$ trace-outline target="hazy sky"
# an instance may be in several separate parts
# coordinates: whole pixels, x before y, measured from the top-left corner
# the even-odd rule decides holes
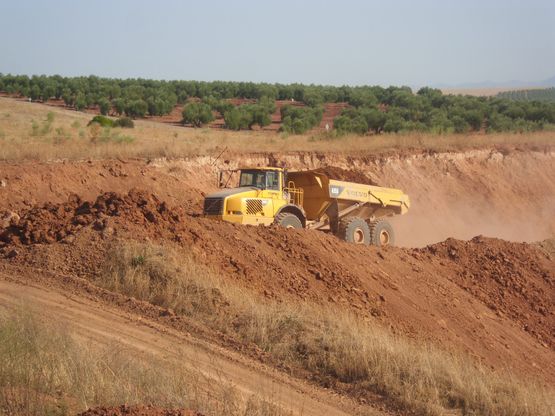
[[[91,1],[65,0],[0,0],[0,72],[29,74],[96,75],[114,77],[140,77],[162,79],[227,80],[337,84],[425,85],[445,83],[452,84],[489,80],[502,81],[515,79],[534,81],[555,76],[555,0],[454,0],[308,1],[296,0],[176,1],[99,0]]]

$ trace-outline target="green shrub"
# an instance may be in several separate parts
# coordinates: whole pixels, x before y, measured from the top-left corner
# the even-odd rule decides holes
[[[262,127],[269,125],[271,122],[271,114],[275,109],[275,103],[269,101],[263,98],[256,104],[244,104],[238,107],[234,107],[226,111],[224,114],[225,127],[232,130],[250,129],[255,125]]]
[[[147,105],[148,113],[153,116],[161,116],[170,113],[174,107],[177,102],[176,94],[167,94],[163,93],[159,96],[154,96],[148,97],[147,102],[146,100]]]
[[[376,133],[379,133],[383,131],[387,117],[385,113],[381,111],[376,108],[364,108],[360,110],[361,116],[365,118],[368,129]]]
[[[146,115],[148,108],[147,104],[144,100],[140,99],[130,100],[125,103],[125,113],[127,116],[132,118],[143,117]]]
[[[257,125],[261,127],[268,126],[271,122],[271,117],[267,107],[263,105],[259,104],[253,104],[249,105],[244,105],[244,111],[251,113],[251,122],[248,128],[252,128],[252,126]]]
[[[257,104],[263,108],[269,115],[273,114],[276,110],[276,104],[274,99],[266,96],[264,96],[259,99]]]
[[[494,113],[489,116],[488,122],[488,131],[497,132],[501,132],[510,131],[513,127],[513,122],[509,117],[499,113]]]
[[[88,126],[89,126],[94,123],[96,123],[103,127],[113,127],[115,122],[111,119],[105,116],[101,115],[97,115],[92,118],[87,125]]]
[[[287,133],[302,134],[315,127],[321,122],[323,114],[323,107],[317,107],[313,108],[309,107],[300,107],[287,105],[282,107],[280,111],[282,119],[282,125],[280,130]]]
[[[227,112],[233,109],[234,105],[228,101],[218,99],[212,96],[210,96],[203,99],[202,102],[208,105],[209,105],[212,110],[212,111],[216,111],[222,115],[222,116]]]
[[[78,111],[83,111],[86,107],[87,109],[87,104],[85,96],[83,94],[79,94],[75,99],[75,106]]]
[[[303,101],[307,106],[313,107],[317,107],[323,104],[324,102],[324,98],[323,96],[318,90],[314,89],[309,89],[305,92],[304,96]]]
[[[119,115],[120,115],[124,114],[125,110],[125,100],[121,98],[118,98],[113,101],[114,108],[116,113]]]
[[[446,112],[441,110],[434,110],[431,115],[430,120],[430,130],[432,133],[441,134],[450,133],[454,132],[454,124],[449,118]]]
[[[470,129],[470,125],[462,116],[456,115],[450,118],[453,124],[455,133],[465,133],[469,131]]]
[[[134,123],[132,119],[128,117],[121,117],[113,122],[113,127],[130,128],[134,128]]]
[[[351,118],[347,115],[341,115],[336,117],[334,121],[334,126],[336,130],[340,133],[349,133],[364,134],[368,132],[368,125],[365,118],[360,115],[355,115],[357,116]]]
[[[367,106],[374,106],[379,102],[373,93],[367,90],[354,90],[350,95],[347,100],[349,104],[355,107]]]
[[[249,129],[251,122],[251,114],[244,109],[240,108],[233,108],[224,113],[225,128],[233,130]]]
[[[404,129],[405,121],[399,114],[393,112],[387,113],[387,117],[383,128],[384,132],[393,133],[399,132]]]
[[[199,127],[210,122],[214,120],[214,118],[211,107],[204,103],[188,103],[184,108],[182,114],[183,117],[182,122],[184,124],[190,124],[195,127]]]
[[[109,100],[105,98],[102,98],[98,101],[99,109],[102,115],[107,115],[109,112],[111,108],[111,104]]]

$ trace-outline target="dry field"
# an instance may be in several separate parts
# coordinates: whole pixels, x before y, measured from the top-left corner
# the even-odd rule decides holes
[[[514,91],[536,89],[544,89],[537,87],[493,87],[491,88],[442,88],[441,90],[443,94],[463,95],[480,96],[494,96],[502,92],[510,91]]]
[[[550,131],[527,134],[458,135],[438,136],[426,134],[410,134],[367,136],[349,136],[337,137],[324,133],[289,136],[273,132],[261,131],[232,132],[205,128],[196,129],[137,119],[134,129],[102,129],[86,126],[93,115],[8,98],[0,97],[0,160],[54,160],[65,159],[72,160],[139,157],[144,158],[156,158],[160,157],[177,158],[205,155],[216,157],[226,148],[226,157],[237,154],[279,152],[332,152],[339,155],[357,155],[430,151],[440,152],[508,146],[539,149],[555,143],[555,132]]]

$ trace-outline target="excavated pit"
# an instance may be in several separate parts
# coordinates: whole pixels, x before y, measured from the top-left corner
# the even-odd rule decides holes
[[[494,150],[475,150],[462,153],[427,153],[357,157],[313,153],[245,155],[215,163],[209,156],[180,160],[128,160],[3,164],[0,169],[0,267],[13,267],[28,271],[43,270],[62,276],[76,276],[94,281],[107,252],[115,241],[129,239],[174,246],[213,269],[217,274],[277,302],[289,300],[327,304],[350,311],[412,338],[430,340],[446,347],[467,352],[481,362],[494,368],[505,368],[555,383],[554,251],[555,221],[555,155],[550,149],[522,150],[515,148],[501,152]],[[400,246],[381,249],[346,244],[333,236],[315,231],[243,226],[210,221],[201,216],[203,195],[216,190],[216,170],[244,166],[265,166],[273,162],[294,169],[322,169],[335,179],[375,183],[404,190],[412,198],[409,214],[392,219]]]
[[[65,202],[72,193],[85,200],[91,200],[105,192],[127,193],[132,188],[148,189],[165,201],[194,213],[202,213],[202,196],[217,189],[217,170],[249,166],[285,165],[290,169],[324,169],[337,179],[358,181],[401,189],[411,197],[411,207],[407,215],[390,218],[396,230],[397,245],[408,247],[421,247],[451,238],[467,240],[479,234],[517,242],[533,242],[555,237],[555,153],[550,149],[524,150],[514,147],[501,150],[475,150],[458,153],[431,153],[427,152],[359,157],[313,153],[241,155],[233,158],[215,161],[208,156],[179,160],[122,160],[55,163],[39,163],[3,164],[0,170],[0,178],[6,186],[0,187],[0,209],[18,214],[20,210],[48,202],[55,203]]]

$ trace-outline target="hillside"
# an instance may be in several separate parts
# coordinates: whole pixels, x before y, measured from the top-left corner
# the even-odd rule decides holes
[[[261,136],[232,136],[228,150],[213,149],[209,156],[192,153],[144,158],[125,151],[113,158],[114,146],[81,160],[91,148],[98,152],[102,145],[74,141],[74,158],[37,160],[13,157],[0,163],[0,317],[24,303],[45,324],[59,321],[72,331],[78,349],[91,348],[90,357],[105,357],[105,346],[166,370],[156,376],[164,386],[169,374],[184,384],[169,385],[165,390],[187,389],[188,401],[132,386],[120,395],[98,391],[95,397],[70,387],[77,382],[68,375],[66,395],[58,396],[55,384],[33,397],[31,403],[60,403],[74,414],[90,407],[135,404],[185,408],[205,414],[244,414],[251,405],[252,414],[360,414],[427,415],[453,413],[547,415],[551,413],[555,368],[554,310],[555,288],[553,241],[555,234],[555,157],[549,136],[541,136],[542,144],[532,143],[530,137],[515,135],[512,143],[495,146],[481,142],[459,150],[407,146],[374,148],[360,142],[362,151],[298,150],[284,151],[241,150],[239,143]],[[297,169],[324,168],[339,175],[403,189],[412,199],[409,214],[393,219],[399,247],[378,248],[347,244],[331,235],[314,231],[242,226],[210,221],[201,216],[203,196],[216,189],[217,169],[271,164]],[[9,111],[18,146],[30,139],[23,134],[31,116],[18,110],[36,111],[37,104],[20,103]],[[136,127],[141,146],[166,133],[168,126],[146,121]],[[85,118],[76,112],[56,112],[54,123],[71,123]],[[211,148],[214,136],[182,138]],[[126,369],[132,374],[149,374],[146,369]],[[302,147],[314,143],[308,140],[291,142]],[[40,147],[59,152],[64,148]],[[195,377],[193,385],[182,380]]]

